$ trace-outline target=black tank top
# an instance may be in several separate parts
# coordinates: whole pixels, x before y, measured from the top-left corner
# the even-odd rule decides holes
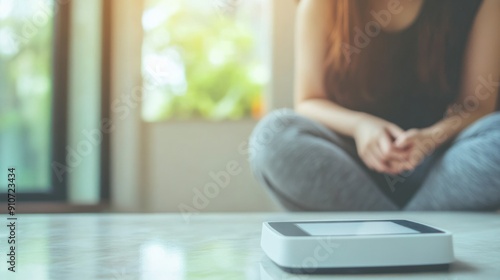
[[[348,101],[337,100],[333,99],[334,102],[351,109],[366,112],[381,117],[398,125],[404,129],[428,127],[443,118],[447,108],[458,96],[463,63],[466,45],[473,22],[482,0],[425,0],[417,18],[409,27],[399,32],[392,33],[381,31],[377,36],[373,37],[367,47],[360,54],[360,67],[366,66],[370,69],[366,79],[367,95],[371,95],[375,98],[352,98]],[[418,47],[418,36],[422,29],[421,26],[428,23],[436,18],[436,10],[443,10],[450,11],[449,15],[450,27],[448,36],[449,40],[445,44],[445,60],[446,76],[448,83],[451,87],[451,95],[440,94],[440,89],[421,82],[417,71]],[[357,83],[355,79],[348,83]],[[351,94],[361,94],[354,91]],[[357,87],[353,84],[353,88]]]

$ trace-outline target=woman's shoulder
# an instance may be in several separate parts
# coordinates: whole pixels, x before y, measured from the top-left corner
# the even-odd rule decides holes
[[[478,0],[476,1],[469,1],[469,6],[473,2],[477,4],[470,9],[469,8],[469,13],[472,12],[474,17],[473,18],[473,22],[476,28],[472,30],[481,30],[481,33],[486,30],[490,30],[494,31],[498,34],[500,30],[500,0]],[[463,13],[467,13],[467,11],[463,11]]]
[[[320,1],[316,0],[299,0],[297,1],[299,5],[299,6],[312,7],[333,7],[336,0],[324,0]]]
[[[298,24],[306,26],[310,29],[309,33],[315,30],[322,33],[328,33],[330,29],[334,19],[334,9],[336,0],[300,0],[298,6],[297,10]]]
[[[481,2],[481,7],[486,7],[488,9],[496,9],[497,13],[499,11],[500,7],[500,1],[496,0],[477,0]]]
[[[298,11],[301,12],[305,12],[313,14],[317,16],[321,16],[332,15],[336,0],[301,0],[299,1],[298,2]]]
[[[478,0],[480,4],[479,7],[479,11],[484,10],[490,11],[487,13],[483,13],[488,15],[488,17],[494,18],[498,18],[500,15],[500,1],[498,0]]]

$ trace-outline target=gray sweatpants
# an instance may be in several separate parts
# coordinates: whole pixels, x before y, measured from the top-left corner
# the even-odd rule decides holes
[[[343,211],[394,210],[500,210],[500,112],[493,113],[475,122],[459,134],[452,142],[436,150],[423,161],[414,171],[392,176],[378,173],[368,169],[357,155],[354,140],[339,135],[317,122],[299,115],[288,109],[280,109],[269,114],[255,127],[250,139],[250,162],[255,176],[286,209],[294,211]]]

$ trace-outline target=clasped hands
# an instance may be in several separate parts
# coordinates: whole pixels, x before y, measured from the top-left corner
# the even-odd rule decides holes
[[[429,129],[412,129],[405,131],[396,125],[385,120],[374,117],[362,119],[356,127],[353,135],[356,145],[358,154],[367,167],[378,172],[394,175],[415,169],[423,160],[427,156],[432,153],[438,144],[433,141]]]

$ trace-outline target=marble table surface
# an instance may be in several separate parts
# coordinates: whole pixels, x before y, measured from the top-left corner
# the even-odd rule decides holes
[[[17,245],[15,274],[7,270],[6,255],[8,234],[6,225],[7,217],[3,215],[5,225],[0,226],[0,279],[121,279],[166,279],[170,280],[193,279],[392,279],[500,279],[500,213],[418,213],[390,212],[366,213],[338,212],[334,213],[257,213],[225,214],[198,214],[187,219],[179,214],[40,214],[18,215],[16,237]],[[352,219],[392,218],[411,219],[452,231],[454,235],[455,262],[448,271],[398,274],[326,275],[295,275],[286,273],[274,265],[264,254],[260,247],[261,222],[270,220]]]

